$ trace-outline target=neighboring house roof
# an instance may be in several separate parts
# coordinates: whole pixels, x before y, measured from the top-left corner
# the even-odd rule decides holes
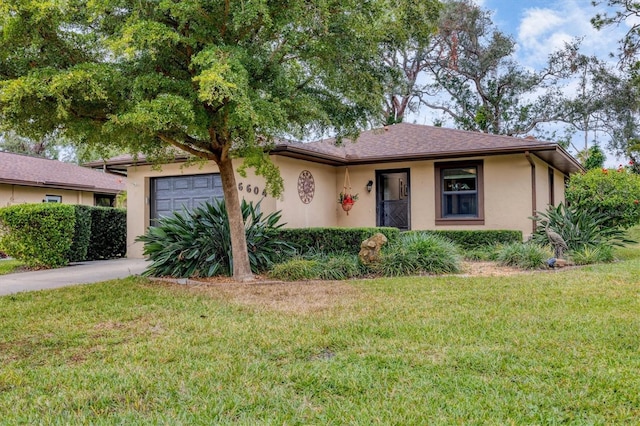
[[[102,193],[116,194],[126,189],[126,178],[108,173],[104,173],[77,165],[49,159],[5,152],[0,152],[0,183],[17,185],[77,190]]]
[[[531,137],[522,138],[407,123],[401,123],[362,132],[356,141],[344,140],[340,146],[336,146],[334,138],[308,143],[279,141],[271,151],[272,154],[279,155],[338,166],[405,161],[430,160],[444,160],[451,158],[472,157],[518,153],[527,153],[534,154],[564,173],[569,174],[585,170],[579,162],[557,143],[541,141]],[[129,166],[147,164],[142,154],[136,159],[129,155],[111,158],[105,162],[86,163],[88,167],[103,167],[123,172]],[[176,157],[176,161],[183,161],[187,158]]]

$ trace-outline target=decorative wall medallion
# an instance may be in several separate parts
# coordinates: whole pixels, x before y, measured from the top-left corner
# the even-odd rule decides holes
[[[300,174],[298,180],[298,193],[301,200],[304,204],[309,204],[312,200],[314,196],[315,190],[315,184],[314,179],[310,171],[304,169]]]

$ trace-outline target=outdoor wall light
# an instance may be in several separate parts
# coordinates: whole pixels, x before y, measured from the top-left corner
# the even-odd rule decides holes
[[[369,180],[366,185],[366,188],[369,193],[372,191],[373,185],[373,181],[371,180]]]

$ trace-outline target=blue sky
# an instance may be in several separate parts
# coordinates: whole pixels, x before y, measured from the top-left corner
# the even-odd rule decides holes
[[[615,52],[618,41],[626,31],[626,27],[612,27],[597,31],[591,25],[590,20],[597,12],[604,11],[603,7],[593,7],[590,0],[476,0],[476,3],[485,9],[493,12],[493,21],[502,31],[512,35],[518,44],[518,58],[522,64],[534,67],[539,67],[551,52],[562,47],[564,42],[570,41],[576,37],[582,38],[582,51],[586,54],[607,58],[610,52]]]

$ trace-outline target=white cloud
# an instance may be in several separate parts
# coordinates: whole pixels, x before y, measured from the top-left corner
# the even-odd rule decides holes
[[[607,58],[609,53],[616,50],[618,41],[622,36],[623,28],[610,27],[598,32],[591,24],[590,20],[599,10],[591,6],[585,7],[584,1],[565,0],[554,3],[555,9],[533,7],[525,9],[518,27],[516,38],[518,45],[518,53],[519,59],[522,63],[535,68],[542,66],[549,54],[558,49],[562,48],[564,44],[576,38],[582,39],[581,48],[582,53]]]

